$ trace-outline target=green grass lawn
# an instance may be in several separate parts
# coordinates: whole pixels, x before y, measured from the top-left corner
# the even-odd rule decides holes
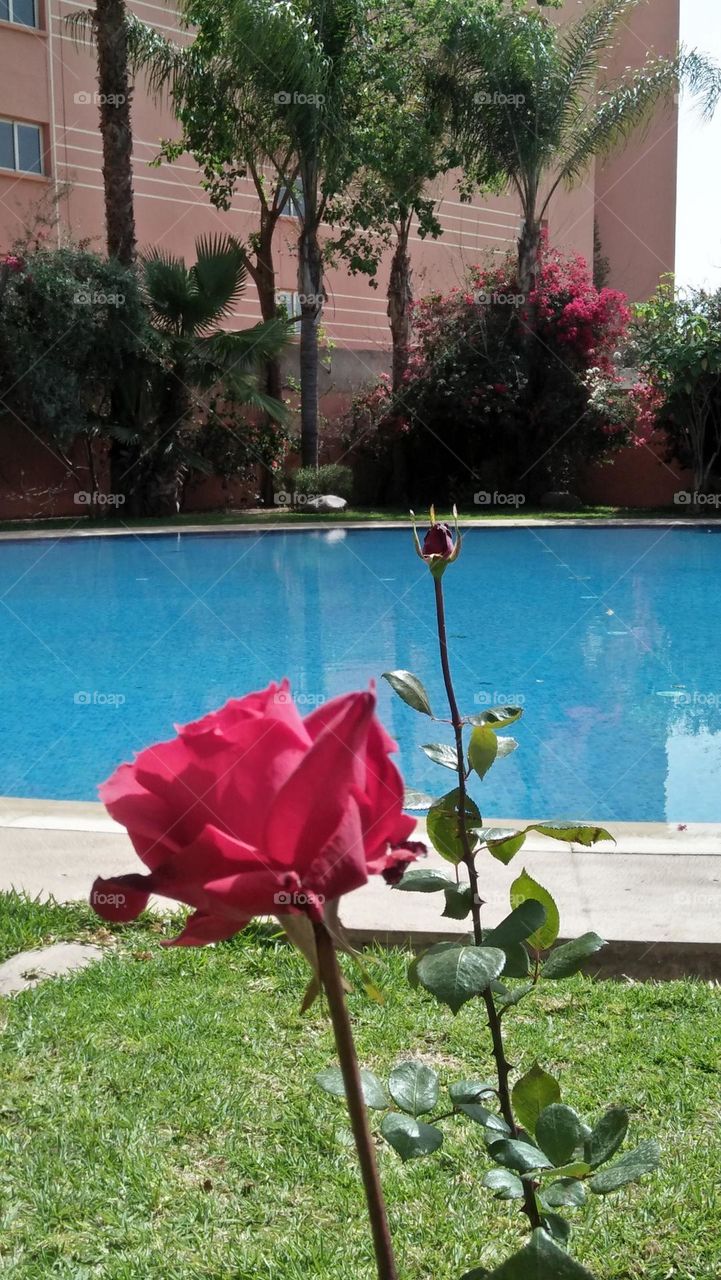
[[[237,511],[202,513],[184,513],[174,517],[134,519],[88,519],[85,515],[32,521],[0,521],[0,531],[9,532],[29,529],[48,530],[77,528],[87,530],[152,528],[159,525],[172,525],[181,528],[186,524],[212,526],[236,523],[264,526],[286,523],[301,524],[313,522],[340,524],[355,521],[408,521],[408,510],[399,508],[349,508],[341,513],[326,514],[294,512],[279,507],[267,510]],[[458,513],[461,520],[482,522],[492,519],[532,518],[558,520],[577,519],[592,520],[613,518],[676,519],[689,518],[687,508],[622,508],[606,506],[581,507],[576,511],[553,511],[535,507],[509,508],[484,508],[475,506]],[[712,522],[717,517],[711,511],[703,513],[703,522]],[[427,512],[418,510],[420,524],[427,520]],[[439,509],[439,518],[445,514]]]
[[[158,920],[106,931],[85,907],[38,906],[11,896],[0,899],[0,957],[53,938],[93,937],[107,945],[104,961],[66,980],[49,981],[0,1005],[0,1275],[14,1280],[374,1280],[359,1176],[342,1105],[313,1086],[313,1074],[335,1061],[331,1031],[319,1005],[303,1018],[297,1012],[308,974],[299,955],[258,928],[214,949],[165,951],[157,945],[170,922]],[[521,1068],[537,1057],[561,1078],[565,1098],[592,1119],[614,1102],[632,1109],[632,1143],[656,1135],[663,1145],[663,1169],[643,1184],[578,1210],[572,1250],[602,1280],[718,1280],[721,1237],[719,1222],[719,990],[697,981],[656,984],[597,982],[579,977],[544,987],[535,1012],[528,1004],[508,1016],[509,1056]],[[405,1165],[381,1142],[379,1158],[403,1280],[455,1280],[472,1265],[490,1265],[521,1240],[517,1207],[498,1204],[478,1186],[486,1161],[478,1127],[446,1121],[447,1141],[438,1155]],[[457,1017],[405,985],[406,954],[377,952],[368,960],[387,1001],[381,1008],[357,992],[350,999],[363,1064],[384,1073],[402,1056],[420,1056],[449,1079],[491,1074],[491,1061],[476,1009],[467,1005]]]

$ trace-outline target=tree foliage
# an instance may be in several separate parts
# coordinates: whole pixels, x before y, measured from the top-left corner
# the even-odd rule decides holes
[[[721,292],[710,293],[701,289],[675,290],[672,281],[664,281],[652,300],[636,308],[636,319],[633,327],[631,354],[643,372],[653,397],[657,424],[665,430],[674,455],[693,470],[697,494],[705,494],[712,476],[720,471],[721,437]]]

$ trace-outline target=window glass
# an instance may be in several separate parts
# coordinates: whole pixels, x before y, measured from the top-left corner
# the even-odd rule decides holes
[[[35,0],[12,0],[13,16],[13,21],[20,24],[32,27],[36,27],[35,4]],[[2,0],[0,0],[0,17],[2,14]]]
[[[10,21],[9,4],[9,0],[0,0],[0,20]]]
[[[0,167],[8,169],[14,169],[15,167],[12,124],[5,121],[0,121]]]
[[[42,173],[41,157],[41,139],[40,130],[37,126],[31,125],[17,124],[17,169],[27,172]]]

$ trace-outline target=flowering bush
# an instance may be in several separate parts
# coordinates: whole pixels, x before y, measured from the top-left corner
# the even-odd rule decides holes
[[[664,281],[654,297],[647,303],[638,307],[631,335],[631,352],[641,371],[643,381],[633,390],[639,406],[639,443],[646,443],[657,427],[662,427],[670,456],[693,469],[695,488],[698,494],[719,486],[721,471],[721,291],[710,293],[703,290],[675,291],[672,282]]]
[[[515,260],[472,271],[465,287],[419,300],[414,307],[414,339],[404,391],[394,397],[386,381],[356,400],[351,413],[349,439],[361,452],[384,456],[390,444],[404,439],[411,488],[422,497],[438,492],[439,476],[446,476],[449,495],[466,500],[481,481],[534,496],[553,485],[570,483],[577,463],[602,456],[630,440],[634,404],[626,405],[613,358],[627,330],[631,314],[624,294],[594,285],[588,265],[581,256],[567,257],[545,246],[536,290],[527,298],[518,292]]]

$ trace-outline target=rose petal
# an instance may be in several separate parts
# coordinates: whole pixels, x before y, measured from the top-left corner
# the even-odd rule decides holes
[[[186,946],[199,946],[228,939],[232,937],[247,924],[249,920],[241,921],[196,910],[188,919],[183,930],[175,939],[165,940],[160,944],[165,947]]]
[[[152,890],[151,877],[133,873],[108,879],[96,878],[92,887],[89,900],[90,904],[98,915],[109,922],[123,923],[136,919],[146,907]]]
[[[375,705],[375,697],[369,693],[355,693],[339,701],[339,713],[328,722],[272,804],[268,816],[261,847],[279,863],[295,867],[302,879],[303,868],[309,864],[338,827],[353,787],[362,786],[365,771],[364,748]]]

